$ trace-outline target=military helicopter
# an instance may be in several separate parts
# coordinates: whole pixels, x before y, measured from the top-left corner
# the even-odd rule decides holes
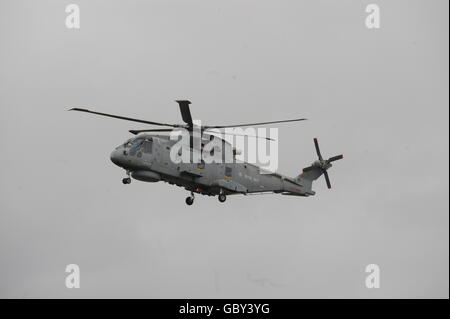
[[[197,153],[202,151],[206,142],[214,139],[224,145],[223,150],[216,153],[218,157],[224,157],[227,149],[234,158],[238,153],[227,141],[211,133],[207,134],[208,130],[219,130],[227,128],[253,126],[302,121],[304,118],[232,125],[201,126],[201,136],[197,139],[199,143],[195,143],[193,133],[197,127],[192,118],[189,106],[191,102],[187,100],[177,100],[184,124],[174,124],[149,121],[93,111],[82,108],[73,108],[69,111],[84,112],[112,118],[165,127],[153,129],[133,130],[128,131],[136,136],[128,140],[114,149],[109,157],[115,165],[125,169],[127,177],[123,178],[123,184],[131,184],[131,178],[141,181],[148,182],[163,181],[186,189],[191,194],[185,199],[186,205],[193,205],[196,194],[212,196],[218,196],[218,200],[222,203],[226,201],[228,195],[241,194],[245,195],[274,193],[284,195],[309,197],[316,194],[312,189],[312,182],[324,175],[327,186],[332,188],[327,170],[332,167],[332,162],[342,159],[344,155],[339,155],[324,159],[321,154],[318,141],[315,137],[314,144],[318,159],[309,166],[303,169],[302,173],[295,177],[289,177],[273,172],[262,171],[260,167],[250,163],[237,161],[229,162],[218,162],[206,163],[202,160],[197,163],[174,162],[171,156],[171,150],[178,141],[160,132],[172,132],[178,130],[187,130],[190,135],[190,141],[187,147],[179,149],[178,155],[188,152],[190,157]]]

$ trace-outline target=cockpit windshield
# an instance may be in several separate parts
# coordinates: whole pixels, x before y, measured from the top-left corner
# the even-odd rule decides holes
[[[136,148],[140,146],[144,142],[144,138],[140,137],[136,137],[128,140],[124,143],[124,147],[129,147]]]

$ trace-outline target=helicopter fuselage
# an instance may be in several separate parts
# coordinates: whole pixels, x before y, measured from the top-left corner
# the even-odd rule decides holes
[[[288,195],[306,196],[313,195],[298,182],[288,177],[275,173],[263,173],[259,167],[250,163],[234,161],[230,163],[182,163],[176,163],[171,160],[170,151],[175,142],[167,136],[161,135],[141,135],[117,147],[111,154],[111,161],[128,172],[134,179],[147,182],[154,182],[163,181],[186,189],[194,193],[212,196],[222,194],[228,195],[235,194],[251,194],[268,192],[281,193]]]

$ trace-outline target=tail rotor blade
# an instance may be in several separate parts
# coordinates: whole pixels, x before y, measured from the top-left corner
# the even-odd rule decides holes
[[[328,162],[332,162],[343,159],[343,155],[336,155],[338,156],[334,156],[328,159]]]
[[[328,173],[325,169],[324,171],[324,175],[328,189],[331,189],[331,185]]]
[[[317,138],[314,138],[314,142],[317,154],[320,161],[322,161],[323,160],[320,150]]]

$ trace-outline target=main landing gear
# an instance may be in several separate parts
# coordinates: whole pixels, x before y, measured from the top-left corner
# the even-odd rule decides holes
[[[185,201],[188,206],[189,206],[193,205],[195,197],[194,194],[194,192],[191,192],[191,196],[186,197]],[[218,196],[218,200],[222,203],[225,202],[227,197],[226,196],[224,193],[220,193]]]
[[[195,193],[191,192],[191,196],[188,196],[185,200],[186,204],[190,206],[194,203],[194,194]]]
[[[220,202],[222,203],[226,201],[226,195],[224,194],[219,194],[218,197],[219,202]]]

